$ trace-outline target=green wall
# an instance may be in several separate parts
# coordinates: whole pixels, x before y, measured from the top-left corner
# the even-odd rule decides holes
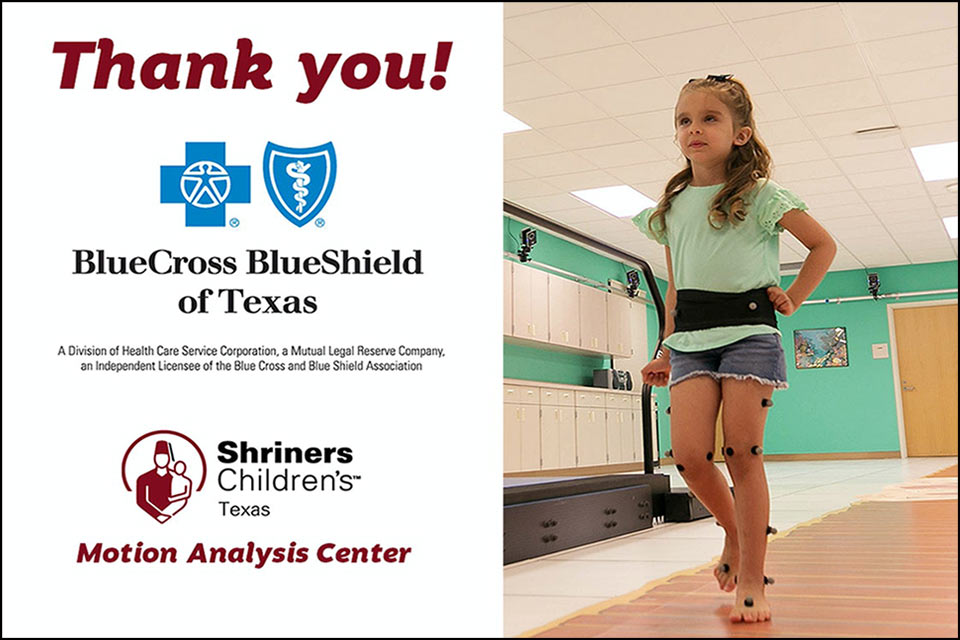
[[[804,305],[790,317],[777,315],[787,361],[789,389],[774,392],[775,406],[769,411],[763,447],[766,454],[785,454],[899,451],[892,359],[872,359],[872,343],[890,343],[886,305],[893,303],[957,298],[956,293],[891,299]],[[609,367],[609,358],[573,355],[534,348],[504,344],[504,377],[590,386],[593,369]],[[625,283],[625,265],[538,230],[537,241],[530,258],[602,282],[612,278]],[[793,330],[838,326],[846,327],[849,367],[796,370],[793,345]],[[957,288],[957,261],[870,269],[879,274],[881,294]],[[866,270],[829,272],[809,299],[817,300],[868,295]],[[665,412],[670,400],[665,387],[654,388],[659,404],[659,443],[661,452],[669,448],[669,417]],[[504,250],[516,253],[523,224],[504,216]],[[657,343],[658,321],[651,305],[647,306],[648,348],[652,351]],[[796,277],[784,275],[780,286],[786,290]],[[661,296],[665,296],[667,283],[657,278]]]

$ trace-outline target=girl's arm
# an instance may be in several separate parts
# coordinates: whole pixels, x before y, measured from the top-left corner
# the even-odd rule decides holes
[[[833,261],[837,249],[835,241],[824,228],[804,211],[797,209],[793,209],[784,214],[779,223],[810,250],[798,275],[786,292],[796,309],[805,301],[821,282]]]
[[[673,311],[676,307],[677,295],[674,283],[671,256],[669,247],[665,246],[666,261],[668,276],[668,285],[665,302],[665,317],[663,339],[664,340],[673,333],[675,329]],[[664,357],[669,357],[671,351],[666,347],[662,347]]]

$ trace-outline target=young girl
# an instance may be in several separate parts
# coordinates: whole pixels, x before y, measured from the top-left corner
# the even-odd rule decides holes
[[[771,609],[765,597],[764,563],[769,522],[769,494],[762,461],[763,429],[773,390],[787,388],[785,358],[775,314],[791,315],[820,283],[835,256],[836,246],[828,232],[803,211],[808,207],[793,194],[770,180],[770,154],[757,135],[750,96],[742,83],[728,75],[692,80],[681,90],[675,110],[676,140],[687,160],[685,169],[670,179],[656,207],[645,210],[632,220],[642,231],[665,246],[668,275],[664,350],[642,370],[643,382],[663,387],[669,378],[672,450],[677,468],[694,494],[711,512],[727,534],[715,575],[722,590],[737,590],[730,620],[751,622],[771,619]],[[779,288],[779,233],[786,229],[810,250],[798,277],[786,292]],[[736,494],[735,501],[721,472],[713,464],[714,430],[722,397],[724,453]]]

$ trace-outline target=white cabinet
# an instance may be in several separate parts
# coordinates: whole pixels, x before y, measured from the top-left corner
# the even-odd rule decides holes
[[[504,472],[538,470],[540,466],[540,433],[539,406],[514,403],[504,403]]]
[[[632,407],[631,396],[627,395],[607,393],[606,397],[607,417],[607,447],[608,463],[635,462],[634,439],[634,427],[632,417]]]
[[[603,465],[607,463],[606,446],[606,430],[605,409],[601,407],[577,407],[576,415],[577,466]]]
[[[512,335],[525,339],[546,342],[548,338],[549,321],[548,308],[548,273],[518,264],[513,264],[513,330]]]
[[[602,291],[582,285],[578,285],[580,292],[579,316],[580,320],[580,346],[587,349],[607,352],[607,305],[606,298],[608,294]]]
[[[632,327],[632,308],[635,303],[625,296],[611,293],[606,295],[607,307],[608,351],[611,355],[629,358],[633,356]]]
[[[543,405],[541,409],[541,469],[553,469],[576,467],[576,431],[574,417],[574,407]]]
[[[574,281],[554,275],[548,273],[548,280],[549,328],[549,343],[574,347],[580,346],[579,291],[579,286]]]

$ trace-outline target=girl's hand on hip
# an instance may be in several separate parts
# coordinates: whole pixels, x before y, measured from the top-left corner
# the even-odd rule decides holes
[[[783,315],[788,316],[795,312],[796,307],[788,294],[779,287],[774,286],[767,288],[768,297],[777,311]]]

